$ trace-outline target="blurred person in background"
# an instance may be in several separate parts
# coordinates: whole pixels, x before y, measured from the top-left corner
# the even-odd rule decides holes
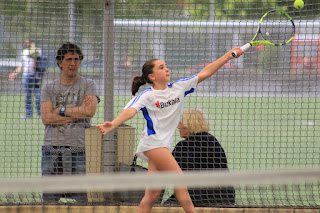
[[[42,175],[61,175],[86,174],[85,137],[85,128],[91,127],[91,119],[95,114],[99,100],[97,85],[93,80],[83,77],[79,75],[79,68],[84,57],[82,51],[77,45],[68,42],[62,45],[58,50],[56,56],[57,64],[61,70],[61,77],[49,83],[43,87],[41,95],[41,115],[45,130],[44,142],[42,148]],[[87,201],[87,193],[77,193],[53,194],[43,193],[43,200],[49,202],[53,201],[57,202],[61,198],[72,199],[71,202],[76,201]]]
[[[37,112],[37,116],[40,118],[41,117],[40,112],[40,84],[39,80],[36,76],[36,58],[42,54],[41,48],[36,47],[35,43],[29,39],[27,39],[24,44],[26,48],[22,50],[21,57],[20,66],[18,66],[14,72],[9,74],[9,80],[14,80],[19,73],[23,72],[22,80],[25,97],[25,114],[20,117],[25,119],[33,117],[33,95],[35,98],[35,103]]]
[[[179,129],[180,137],[185,138],[185,140],[178,142],[172,153],[180,167],[184,171],[197,171],[220,170],[228,170],[228,166],[226,154],[220,143],[218,141],[213,135],[209,133],[210,127],[209,120],[206,114],[199,108],[193,108],[189,109],[185,109],[183,113],[182,118],[177,128]],[[195,207],[199,207],[229,205],[234,205],[235,201],[235,189],[231,186],[229,187],[199,188],[200,189],[189,188],[189,193]],[[174,194],[165,203],[179,203]]]

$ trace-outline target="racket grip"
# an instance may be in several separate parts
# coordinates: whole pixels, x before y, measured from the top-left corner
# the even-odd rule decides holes
[[[251,45],[252,44],[248,43],[239,48],[243,51],[245,51],[251,47]],[[237,53],[234,51],[231,53],[233,57],[237,57]]]

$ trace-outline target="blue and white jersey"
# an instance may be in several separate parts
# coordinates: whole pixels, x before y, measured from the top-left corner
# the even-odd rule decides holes
[[[147,161],[149,160],[142,152],[161,147],[166,147],[170,149],[173,139],[174,134],[183,113],[185,96],[195,91],[198,81],[198,75],[195,75],[188,78],[183,78],[168,84],[166,90],[156,90],[151,87],[145,90],[135,97],[126,105],[124,109],[131,107],[135,108],[137,111],[141,110],[147,123],[145,128],[141,135],[140,142],[137,149],[136,155]]]

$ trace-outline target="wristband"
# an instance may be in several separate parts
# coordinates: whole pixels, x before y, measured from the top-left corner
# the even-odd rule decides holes
[[[59,113],[60,116],[65,116],[66,108],[67,107],[61,107]]]

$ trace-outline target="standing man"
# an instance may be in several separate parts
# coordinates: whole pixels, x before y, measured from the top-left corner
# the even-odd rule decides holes
[[[19,73],[23,71],[23,85],[25,97],[25,115],[22,115],[21,118],[32,118],[33,114],[33,103],[32,99],[34,94],[36,107],[38,117],[40,117],[40,84],[39,79],[36,78],[35,68],[36,62],[36,58],[42,54],[40,48],[36,47],[35,43],[28,39],[25,42],[25,49],[23,49],[21,56],[21,65],[16,68],[15,72],[9,74],[9,80],[14,80]]]
[[[61,68],[61,77],[45,85],[42,90],[41,114],[43,123],[45,126],[45,132],[44,141],[42,149],[42,175],[58,175],[85,174],[86,170],[85,151],[85,128],[89,127],[91,123],[91,119],[95,114],[97,106],[99,101],[97,85],[93,80],[80,76],[78,72],[84,56],[81,50],[77,45],[68,42],[62,45],[58,50],[56,56],[57,65]],[[57,201],[61,198],[71,198],[77,201],[87,201],[87,197],[86,193],[81,193],[73,194],[69,193],[61,194],[53,194],[43,193],[43,200],[48,202]]]

